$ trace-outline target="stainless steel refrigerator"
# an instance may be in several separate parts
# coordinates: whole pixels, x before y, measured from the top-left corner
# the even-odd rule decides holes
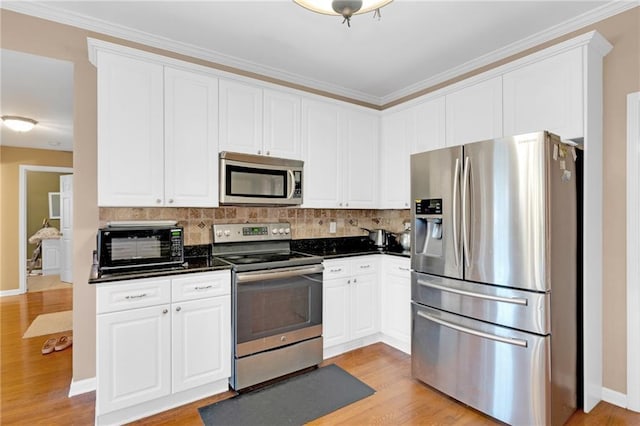
[[[577,407],[577,321],[576,306],[577,219],[575,150],[548,132],[539,132],[411,155],[412,233],[412,373],[415,378],[464,403],[504,422],[516,425],[558,425],[564,423]]]

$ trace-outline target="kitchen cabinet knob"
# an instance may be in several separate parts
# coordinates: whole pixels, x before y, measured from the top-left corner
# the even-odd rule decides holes
[[[356,283],[357,281],[358,280],[354,278],[353,283]]]
[[[343,204],[344,203],[339,203],[339,206],[342,206]]]
[[[177,312],[181,311],[181,307],[178,306],[176,309]]]
[[[268,151],[267,150],[266,155],[270,155],[270,151]]]
[[[172,203],[175,201],[173,199],[168,199],[170,200],[167,202]]]
[[[344,205],[348,207],[349,205],[349,203],[347,203]]]
[[[156,203],[159,204],[161,203],[161,199],[156,199]]]
[[[261,154],[261,150],[259,150],[256,152],[260,155]]]
[[[349,280],[348,279],[347,284],[350,284],[351,282],[351,280]]]
[[[169,313],[168,312],[168,309],[163,309],[162,313],[165,314]]]

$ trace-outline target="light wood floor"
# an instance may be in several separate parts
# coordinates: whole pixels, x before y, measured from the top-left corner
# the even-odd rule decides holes
[[[56,289],[72,288],[72,284],[60,280],[60,275],[29,275],[27,278],[27,286],[28,292],[32,292],[45,291]]]
[[[71,377],[71,349],[43,356],[40,352],[43,338],[21,339],[22,335],[33,319],[39,314],[71,309],[71,289],[61,289],[0,298],[1,342],[0,425],[44,424],[49,425],[93,425],[95,393],[88,393],[71,398],[67,398]],[[335,363],[375,389],[374,395],[312,422],[311,425],[493,425],[497,422],[411,379],[410,374],[410,357],[384,344],[376,344],[328,360],[324,363]],[[568,424],[572,426],[587,425],[640,425],[640,415],[605,403],[601,403],[587,415],[581,412],[574,414]],[[197,408],[229,397],[233,394],[228,392],[141,420],[137,424],[166,424],[201,425]]]

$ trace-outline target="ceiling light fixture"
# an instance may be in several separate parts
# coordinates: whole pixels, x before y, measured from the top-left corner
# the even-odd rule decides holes
[[[318,13],[336,16],[343,16],[343,23],[347,23],[349,28],[352,15],[367,13],[375,10],[374,17],[380,17],[380,13],[379,9],[391,2],[393,0],[292,0],[297,4],[307,9]]]
[[[33,129],[37,123],[37,121],[32,119],[23,117],[15,116],[2,116],[1,118],[3,123],[9,128],[14,131],[19,132],[27,132]]]

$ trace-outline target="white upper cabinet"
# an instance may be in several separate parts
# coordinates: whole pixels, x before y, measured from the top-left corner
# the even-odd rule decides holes
[[[455,146],[467,143],[502,137],[502,75],[491,79],[461,89],[446,95],[446,146]]]
[[[319,207],[324,208],[337,207],[342,197],[342,163],[343,159],[339,135],[339,109],[332,104],[308,99],[304,99],[302,105],[302,132],[303,154],[305,163],[303,180],[304,190],[304,207]]]
[[[379,117],[373,114],[352,110],[344,110],[345,138],[344,145],[346,161],[346,165],[344,169],[344,198],[342,202],[344,208],[373,208],[377,207],[378,194],[379,190],[378,184],[379,176],[378,158],[379,146]]]
[[[411,109],[406,109],[382,117],[382,131],[380,168],[381,174],[380,197],[380,207],[385,208],[395,208],[402,209],[409,208],[410,192],[410,173],[409,169],[410,163],[410,146],[415,142],[415,111]]]
[[[263,93],[264,105],[263,146],[262,152],[267,155],[284,158],[295,159],[302,159],[301,138],[301,97],[287,93],[265,89]]]
[[[98,205],[120,207],[152,207],[165,206],[188,207],[217,207],[217,79],[207,75],[183,71],[132,58],[98,51]]]
[[[414,112],[415,122],[415,137],[409,146],[411,155],[412,154],[446,147],[445,130],[445,96],[440,97],[426,102],[418,104],[410,109]]]
[[[258,155],[264,155],[292,159],[301,159],[301,136],[300,131],[301,97],[289,93],[266,89],[239,82],[227,80],[220,80],[220,150]]]
[[[170,206],[213,207],[218,205],[217,181],[218,177],[218,126],[218,80],[210,76],[168,68],[165,69],[165,204]]]
[[[99,51],[97,56],[98,68],[97,81],[98,127],[97,167],[98,175],[98,206],[153,206],[162,205],[164,200],[163,80],[163,67],[156,64]]]
[[[445,147],[445,98],[443,96],[438,98],[418,104],[412,107],[383,116],[382,121],[381,155],[380,168],[381,172],[380,197],[380,208],[386,208],[403,209],[410,208],[410,154],[441,148]]]
[[[379,119],[377,114],[344,107],[331,103],[304,98],[302,109],[302,140],[305,165],[304,176],[304,207],[325,208],[376,208],[378,199],[378,178]]]
[[[228,151],[252,154],[263,154],[262,130],[263,94],[261,88],[239,82],[227,80],[220,80],[219,87],[219,99],[220,137],[219,146],[221,151]]]
[[[560,136],[565,139],[576,138],[584,136],[583,117],[583,106],[582,49],[573,49],[571,50],[531,64],[503,75],[504,103],[504,135],[513,135],[543,130],[547,130]]]

